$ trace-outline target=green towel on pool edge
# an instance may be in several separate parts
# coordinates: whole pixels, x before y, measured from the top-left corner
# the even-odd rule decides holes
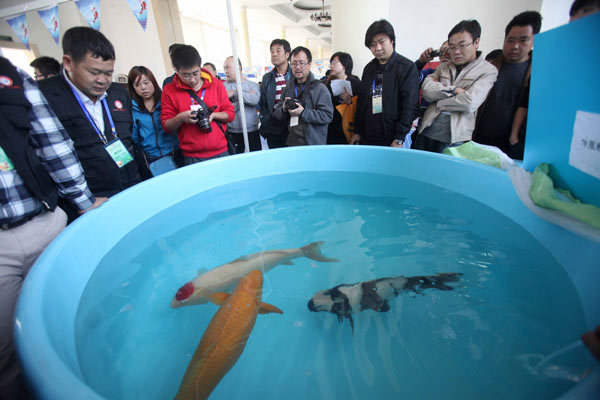
[[[573,197],[568,190],[560,189],[555,189],[552,180],[548,175],[549,165],[545,163],[541,163],[536,169],[533,175],[531,186],[529,192],[530,197],[535,204],[545,208],[559,211],[567,215],[583,222],[597,229],[600,229],[600,208],[590,204],[583,203],[579,200]]]

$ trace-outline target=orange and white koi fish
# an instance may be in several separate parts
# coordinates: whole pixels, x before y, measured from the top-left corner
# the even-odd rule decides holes
[[[308,244],[299,248],[264,251],[244,256],[206,272],[201,270],[196,278],[182,286],[177,292],[171,302],[171,307],[176,308],[188,305],[204,304],[208,302],[212,293],[227,291],[234,287],[249,271],[259,269],[266,273],[279,264],[292,265],[292,258],[306,257],[316,261],[327,262],[336,262],[340,260],[325,257],[320,250],[324,242],[320,241]]]
[[[205,399],[209,396],[220,381],[234,365],[240,357],[255,324],[258,313],[284,313],[273,305],[261,302],[263,281],[262,273],[258,270],[252,270],[244,276],[231,294],[218,292],[210,296],[210,300],[220,306],[208,326],[188,366],[175,399]]]

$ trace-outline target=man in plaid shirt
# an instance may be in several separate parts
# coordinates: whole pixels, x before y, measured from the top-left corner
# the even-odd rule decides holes
[[[73,144],[33,79],[23,71],[16,68],[6,59],[0,57],[0,267],[0,399],[19,399],[28,397],[21,375],[13,345],[13,327],[15,306],[23,281],[32,265],[41,253],[66,225],[67,215],[56,206],[58,195],[67,200],[83,213],[102,204],[107,198],[95,198],[88,187],[80,164],[74,152]]]

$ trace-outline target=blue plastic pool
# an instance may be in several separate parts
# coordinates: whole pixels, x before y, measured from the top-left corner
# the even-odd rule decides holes
[[[173,309],[168,306],[173,294],[201,268],[209,269],[243,255],[264,250],[295,247],[322,240],[324,254],[340,259],[340,263],[321,263],[302,258],[266,273],[263,300],[283,309],[284,315],[260,315],[245,352],[210,398],[262,397],[267,398],[364,398],[370,395],[430,398],[532,398],[565,396],[593,398],[598,382],[598,366],[581,346],[541,366],[543,357],[567,345],[600,320],[597,268],[600,247],[538,219],[520,203],[504,171],[445,156],[397,149],[331,146],[289,149],[238,156],[181,169],[136,186],[114,198],[67,229],[40,258],[24,286],[18,309],[17,340],[26,373],[42,398],[173,398],[185,368],[217,306],[210,304]],[[334,314],[309,312],[306,301],[317,291],[339,285],[398,275],[430,275],[443,272],[463,273],[452,291],[425,290],[421,296],[407,291],[390,301],[389,313],[366,311],[354,315],[354,334],[347,320],[339,325]]]

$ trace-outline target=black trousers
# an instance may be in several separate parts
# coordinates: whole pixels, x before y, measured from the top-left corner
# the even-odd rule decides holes
[[[262,147],[259,132],[258,130],[254,131],[249,131],[248,134],[249,147],[249,151],[253,152],[254,151],[258,151],[262,150]],[[245,149],[245,145],[243,136],[243,132],[229,132],[234,143],[236,148],[236,154],[244,153]]]

